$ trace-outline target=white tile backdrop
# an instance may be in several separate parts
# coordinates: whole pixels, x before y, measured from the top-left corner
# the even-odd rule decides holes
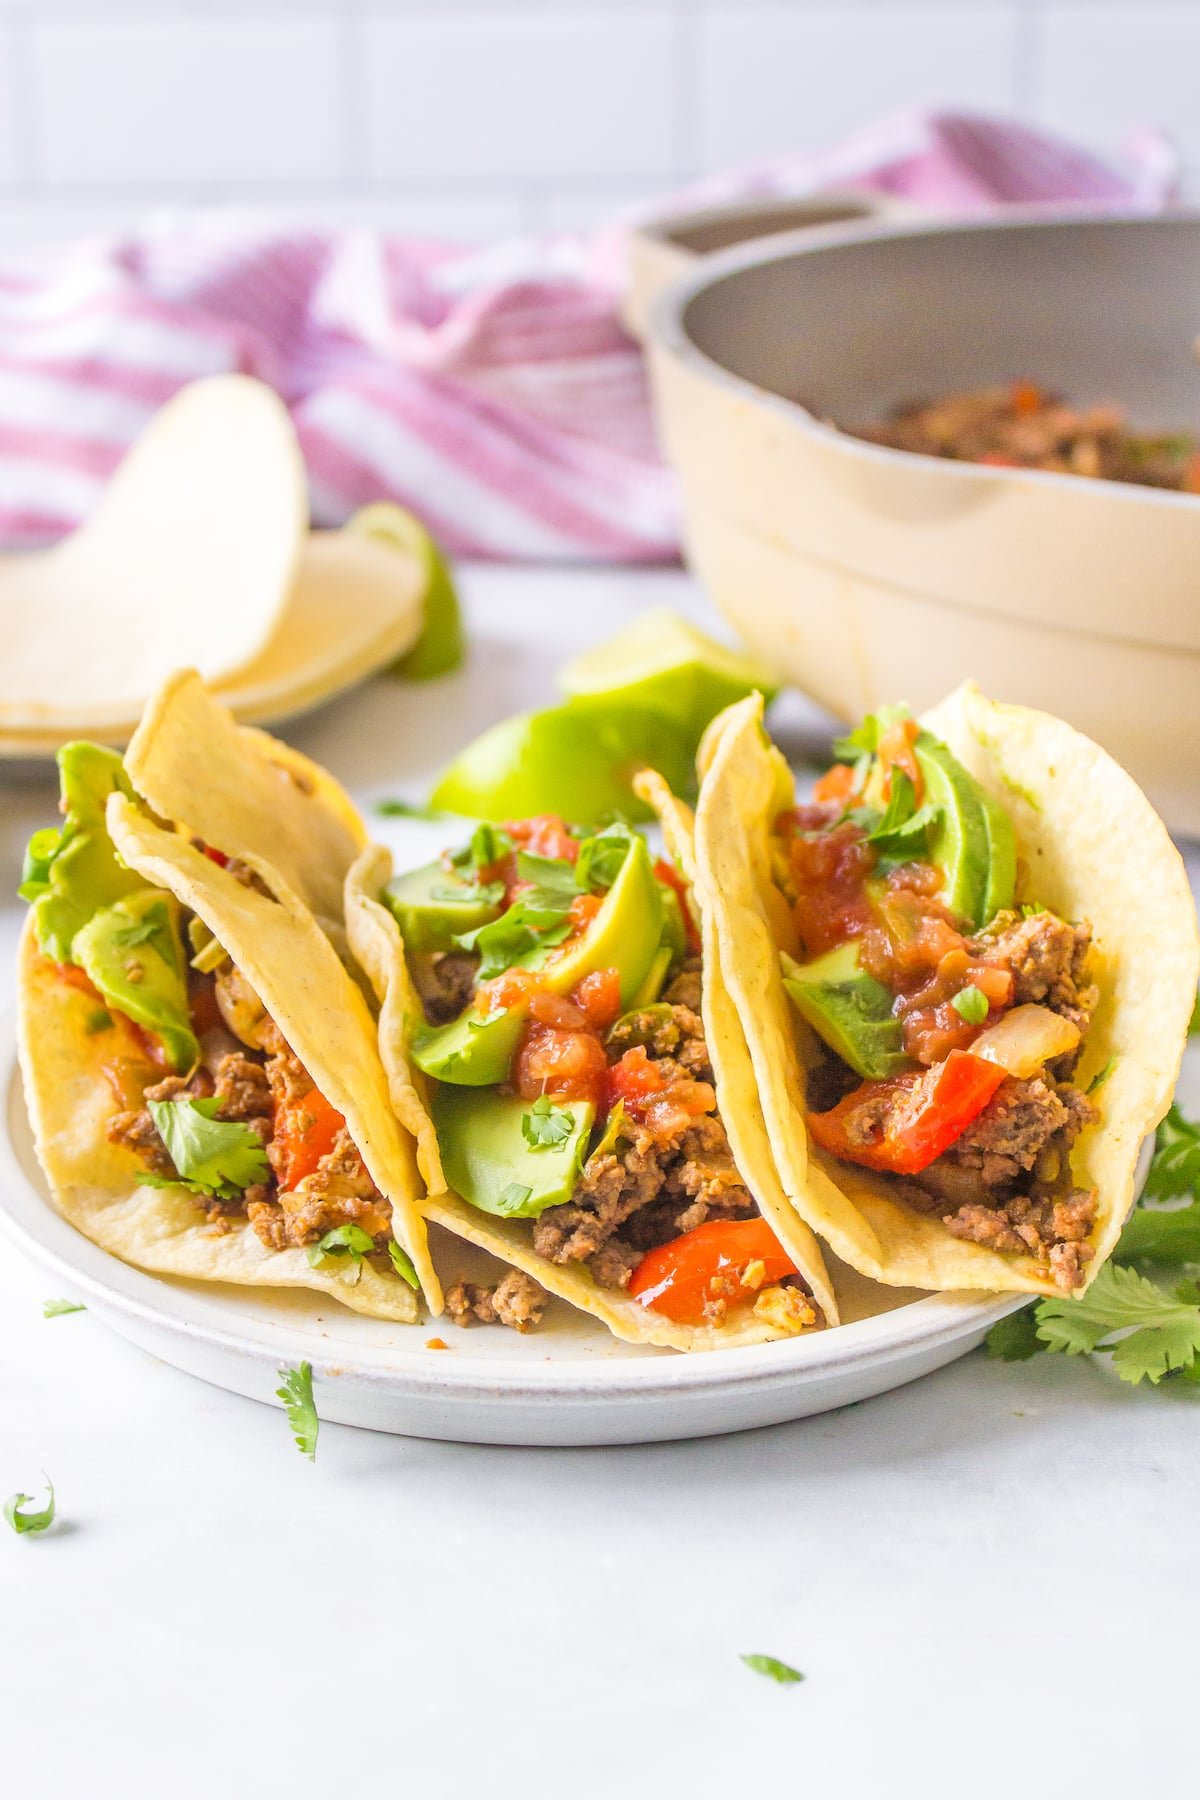
[[[793,147],[810,148],[907,104],[933,103],[1017,113],[1109,148],[1142,124],[1163,126],[1200,171],[1200,0],[657,0],[0,0],[0,247],[122,224],[149,205],[233,200],[331,219],[352,218],[476,239],[519,229],[584,227],[698,173]]]

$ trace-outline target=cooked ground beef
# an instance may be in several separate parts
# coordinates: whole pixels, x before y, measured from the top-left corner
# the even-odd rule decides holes
[[[1007,1078],[983,1112],[944,1155],[923,1172],[907,1196],[924,1210],[937,1211],[952,1235],[998,1250],[1030,1253],[1047,1261],[1058,1285],[1069,1290],[1081,1283],[1083,1266],[1094,1254],[1085,1241],[1095,1220],[1096,1193],[1069,1188],[1069,1153],[1077,1135],[1096,1114],[1086,1096],[1068,1083],[1056,1087],[1042,1077],[1024,1081]]]
[[[466,1282],[455,1283],[446,1293],[446,1309],[455,1324],[463,1326],[475,1321],[507,1325],[523,1333],[540,1323],[548,1297],[539,1284],[522,1271],[513,1269],[495,1287]]]
[[[245,1123],[264,1143],[275,1178],[247,1189],[236,1200],[204,1199],[210,1224],[227,1231],[231,1218],[244,1213],[267,1247],[280,1250],[312,1244],[330,1230],[352,1222],[368,1232],[382,1248],[391,1230],[391,1204],[380,1194],[347,1130],[342,1129],[315,1169],[289,1191],[279,1187],[284,1157],[274,1137],[278,1108],[294,1112],[314,1090],[314,1083],[246,982],[230,967],[216,977],[216,994],[223,1016],[248,1049],[224,1052],[186,1077],[171,1076],[145,1090],[146,1102],[208,1097],[217,1098],[216,1119]],[[177,1173],[147,1106],[113,1115],[107,1125],[108,1140],[134,1148],[155,1174],[174,1177]]]
[[[558,1264],[586,1260],[595,1279],[603,1286],[624,1287],[646,1251],[714,1218],[743,1219],[755,1216],[758,1208],[736,1170],[723,1124],[714,1113],[690,1118],[664,1135],[632,1119],[613,1151],[591,1157],[569,1203],[546,1210],[534,1224],[533,1243],[537,1253]],[[711,1069],[698,1011],[676,999],[634,1016],[610,1035],[608,1054],[614,1062],[633,1044],[642,1044],[669,1081],[680,1075],[711,1081]],[[667,990],[698,1000],[698,975],[690,969]]]
[[[466,951],[438,953],[412,958],[412,973],[427,1021],[432,1024],[446,1023],[458,1017],[472,1000],[479,957]]]
[[[1022,917],[1012,912],[1001,913],[972,943],[973,952],[1012,971],[1014,978],[1014,1004],[1039,1003],[1071,1020],[1084,1033],[1098,1000],[1098,988],[1086,979],[1092,933],[1088,923],[1072,924],[1045,910]]]

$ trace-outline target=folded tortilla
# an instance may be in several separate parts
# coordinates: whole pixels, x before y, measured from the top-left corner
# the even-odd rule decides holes
[[[392,1109],[371,1012],[363,992],[333,945],[342,936],[341,879],[365,833],[349,801],[326,773],[263,733],[238,727],[190,674],[169,682],[152,704],[125,765],[140,800],[112,793],[105,812],[109,835],[125,865],[192,911],[226,950],[323,1096],[341,1115],[375,1185],[391,1205],[394,1236],[411,1258],[430,1308],[440,1312],[443,1294],[428,1251],[414,1144]],[[131,1147],[106,1140],[107,1121],[122,1108],[103,1070],[112,1052],[111,1033],[89,1031],[95,997],[64,979],[40,950],[32,913],[21,942],[18,976],[20,1060],[40,1160],[60,1211],[87,1236],[124,1260],[151,1271],[248,1285],[315,1289],[369,1315],[412,1323],[418,1316],[417,1296],[394,1269],[343,1257],[310,1265],[303,1248],[268,1249],[246,1218],[229,1217],[226,1230],[215,1231],[187,1187],[141,1185],[146,1163]],[[193,844],[193,834],[243,863],[258,880],[250,886]]]
[[[1196,913],[1184,865],[1163,824],[1135,783],[1104,751],[1060,720],[1028,709],[993,702],[967,683],[921,721],[1007,811],[1015,828],[1018,857],[1017,902],[1034,900],[1064,918],[1091,921],[1100,1001],[1087,1033],[1078,1079],[1082,1087],[1107,1070],[1092,1098],[1099,1116],[1081,1132],[1071,1155],[1075,1180],[1098,1194],[1088,1281],[1112,1252],[1132,1202],[1139,1150],[1172,1101],[1200,973]],[[701,748],[705,773],[697,815],[699,883],[715,922],[726,985],[745,1032],[765,1120],[782,1185],[797,1212],[841,1260],[888,1285],[1060,1293],[1044,1266],[1025,1254],[1001,1253],[952,1236],[940,1219],[918,1213],[894,1197],[891,1178],[830,1158],[811,1143],[806,1128],[805,1083],[820,1054],[816,1039],[796,1016],[783,986],[779,952],[791,933],[789,908],[772,875],[771,832],[776,817],[795,800],[790,772],[763,732],[761,700],[754,696],[721,714]]]
[[[424,1016],[410,977],[397,921],[380,897],[393,871],[389,852],[374,846],[364,851],[349,873],[346,886],[346,924],[352,952],[370,980],[379,1001],[379,1043],[396,1115],[414,1139],[427,1196],[421,1204],[424,1216],[532,1277],[544,1288],[600,1321],[622,1340],[683,1350],[712,1349],[757,1343],[788,1335],[753,1314],[727,1326],[693,1326],[673,1322],[625,1293],[599,1285],[585,1267],[552,1263],[533,1252],[529,1220],[499,1218],[472,1206],[446,1188],[436,1134],[428,1108],[426,1077],[409,1062],[409,1046]],[[762,1121],[746,1041],[723,984],[715,934],[706,908],[696,905],[702,925],[704,961],[702,1015],[722,1118],[737,1168],[768,1222],[809,1286],[829,1325],[838,1323],[837,1301],[815,1235],[785,1198]],[[656,775],[639,776],[638,791],[658,813],[669,851],[683,879],[695,889],[691,813]]]

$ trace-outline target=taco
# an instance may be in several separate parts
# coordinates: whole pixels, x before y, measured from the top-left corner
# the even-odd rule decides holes
[[[918,723],[902,708],[882,709],[834,747],[839,760],[817,785],[812,804],[797,806],[790,772],[765,735],[754,700],[731,707],[710,730],[696,827],[700,885],[716,920],[723,970],[747,1037],[780,1179],[798,1212],[839,1257],[878,1282],[916,1287],[1069,1292],[1083,1290],[1113,1249],[1132,1201],[1138,1151],[1171,1102],[1196,991],[1199,958],[1195,909],[1181,859],[1144,795],[1103,751],[1056,718],[994,702],[967,684]]]
[[[154,701],[126,757],[92,744],[72,743],[60,752],[63,824],[31,840],[21,893],[30,903],[18,972],[20,1057],[38,1154],[57,1204],[68,1220],[106,1250],[150,1271],[243,1284],[318,1289],[360,1312],[402,1321],[416,1320],[418,1287],[436,1312],[442,1301],[417,1203],[421,1191],[413,1147],[391,1106],[368,1000],[336,952],[344,871],[366,837],[348,800],[325,773],[262,733],[238,727],[192,675],[173,680]]]
[[[758,1110],[747,1046],[724,990],[711,920],[695,900],[690,815],[652,774],[637,785],[661,819],[671,859],[654,859],[644,837],[622,824],[589,833],[551,815],[477,828],[469,843],[393,880],[387,851],[367,849],[347,880],[346,917],[351,946],[380,999],[380,1045],[398,1115],[415,1139],[427,1190],[425,1216],[512,1265],[496,1287],[457,1282],[445,1296],[450,1316],[528,1327],[539,1320],[549,1291],[594,1316],[621,1339],[689,1350],[758,1342],[838,1323],[836,1302],[816,1238],[785,1200]]]

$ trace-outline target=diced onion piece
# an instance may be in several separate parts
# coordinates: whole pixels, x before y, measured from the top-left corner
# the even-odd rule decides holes
[[[1026,1080],[1034,1075],[1047,1063],[1075,1049],[1080,1041],[1080,1031],[1074,1023],[1042,1005],[1026,1004],[1013,1008],[970,1044],[971,1054],[999,1065],[1011,1076]]]

